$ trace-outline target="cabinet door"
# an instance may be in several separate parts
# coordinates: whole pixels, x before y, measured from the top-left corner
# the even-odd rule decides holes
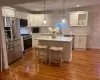
[[[28,27],[33,27],[34,25],[34,15],[33,14],[29,14],[27,18],[28,20]]]
[[[86,36],[81,36],[80,39],[80,48],[82,49],[86,49],[86,40],[87,42]]]
[[[69,17],[70,21],[70,26],[77,26],[78,24],[78,13],[76,12],[70,12],[69,16],[70,14],[70,19]]]
[[[79,48],[80,36],[75,36],[74,43],[74,48]]]
[[[34,26],[40,26],[41,22],[40,24],[41,21],[40,16],[39,14],[35,14],[34,17]]]
[[[87,26],[88,18],[88,12],[86,11],[80,11],[78,14],[78,26]]]

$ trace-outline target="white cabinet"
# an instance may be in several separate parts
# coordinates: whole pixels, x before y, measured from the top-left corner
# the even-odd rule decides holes
[[[86,49],[87,39],[87,35],[75,35],[74,42],[74,49]]]
[[[11,17],[15,17],[15,13],[14,10],[4,9],[2,9],[2,16]]]
[[[51,14],[46,14],[45,17],[47,21],[47,24],[43,24],[44,16],[44,14],[28,14],[27,18],[28,20],[28,27],[31,27],[42,26],[40,27],[45,26],[51,26],[52,25],[52,21],[51,23],[52,20],[52,18]]]
[[[87,26],[88,18],[88,12],[86,11],[77,11],[73,12],[70,12],[69,15],[69,21],[70,19],[69,23],[70,21],[70,26]]]
[[[15,17],[18,18],[23,19],[27,19],[28,13],[17,11],[15,11]]]
[[[28,14],[27,18],[28,20],[28,27],[30,27],[34,26],[34,15],[32,14]]]
[[[42,26],[43,22],[44,15],[42,14],[34,14],[34,26]]]

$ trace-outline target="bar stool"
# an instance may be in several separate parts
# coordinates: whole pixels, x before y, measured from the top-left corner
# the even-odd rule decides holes
[[[44,51],[44,60],[46,64],[47,60],[47,52],[48,46],[42,45],[38,45],[34,46],[35,51],[36,49],[36,53],[38,57],[39,60],[40,52],[40,51]]]
[[[49,57],[49,64],[50,66],[51,62],[56,62],[60,63],[61,68],[62,67],[63,59],[63,47],[58,47],[52,46],[48,49],[50,50]],[[53,60],[53,58],[56,53],[58,57],[58,54],[60,56],[60,60],[59,61],[57,60]]]

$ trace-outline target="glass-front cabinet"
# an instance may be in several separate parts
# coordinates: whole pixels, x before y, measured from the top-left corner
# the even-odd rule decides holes
[[[87,26],[88,20],[88,11],[77,11],[73,12],[70,12],[69,15],[69,19],[70,21],[69,22],[70,26]]]

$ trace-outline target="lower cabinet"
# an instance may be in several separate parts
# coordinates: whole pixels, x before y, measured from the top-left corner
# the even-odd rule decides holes
[[[85,35],[75,35],[74,40],[74,49],[82,49],[86,50],[86,46],[87,42],[86,44],[87,40],[87,36]]]

